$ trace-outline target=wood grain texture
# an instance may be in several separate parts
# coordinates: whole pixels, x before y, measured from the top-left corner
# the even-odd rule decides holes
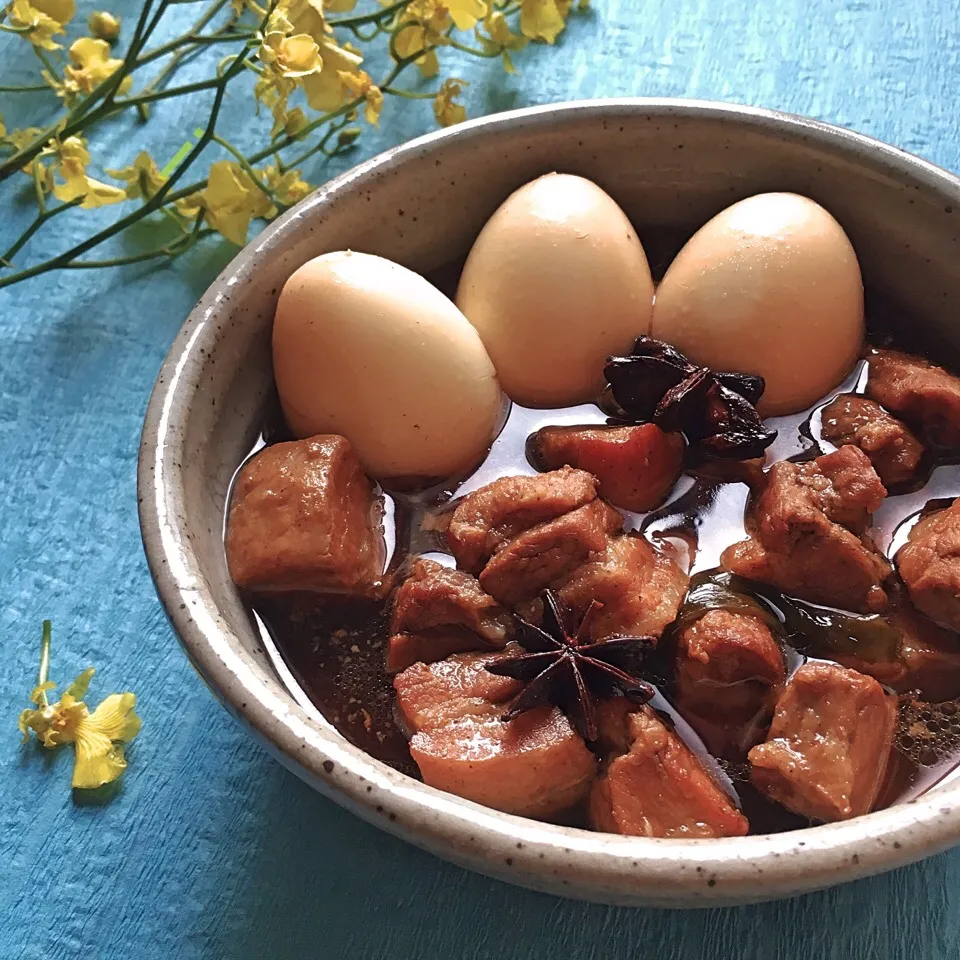
[[[890,875],[795,900],[745,909],[687,913],[610,909],[531,894],[463,872],[377,832],[316,795],[267,757],[223,712],[187,665],[161,613],[142,557],[136,519],[135,462],[141,417],[159,364],[181,321],[232,250],[213,245],[192,262],[167,269],[132,268],[108,274],[55,274],[0,293],[0,581],[2,585],[0,691],[7,729],[0,746],[0,958],[186,958],[396,960],[439,958],[657,958],[661,960],[846,960],[954,958],[960,955],[960,851]],[[578,97],[633,95],[700,97],[763,105],[821,117],[882,138],[952,169],[960,168],[956,91],[960,85],[960,13],[944,0],[797,0],[756,4],[712,0],[597,0],[597,10],[574,21],[557,51],[532,50],[518,59],[520,77],[503,78],[494,63],[455,65],[469,82],[471,114]],[[129,686],[138,692],[144,724],[121,795],[107,807],[78,806],[70,800],[68,754],[53,759],[18,744],[14,718],[33,682],[40,619],[54,620],[54,676],[68,681],[89,662],[99,666],[93,696]],[[120,166],[146,145],[162,160],[174,153],[202,116],[203,98],[187,104],[165,103],[148,126],[109,129],[96,158],[105,166]],[[385,117],[383,134],[366,135],[351,162],[429,128],[430,104],[420,102],[403,117]],[[7,183],[0,194],[2,238],[30,214],[19,184]],[[42,105],[0,94],[0,110],[9,126],[43,120]],[[27,74],[30,56],[7,34],[0,41],[0,62]],[[80,236],[81,224],[64,217],[47,252]],[[249,122],[249,101],[234,95],[227,111]],[[314,171],[315,182],[336,171]]]

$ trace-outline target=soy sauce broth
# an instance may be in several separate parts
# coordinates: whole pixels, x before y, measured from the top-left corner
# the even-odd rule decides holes
[[[247,596],[250,609],[262,620],[288,674],[320,712],[347,740],[404,773],[419,776],[394,717],[392,681],[383,669],[391,603],[322,598],[312,595]],[[420,493],[387,496],[390,570],[397,571],[407,556],[425,554],[453,566],[439,530],[451,501],[503,476],[536,473],[525,453],[528,435],[547,425],[604,424],[608,417],[597,403],[546,411],[514,406],[483,464],[457,484]],[[645,514],[624,513],[626,527],[669,549],[695,576],[717,568],[722,550],[746,536],[744,521],[750,494],[747,483],[710,474],[712,470],[690,464],[663,505]],[[960,700],[955,709],[903,706],[897,739],[878,806],[910,800],[951,775],[960,775]],[[928,473],[912,490],[893,490],[877,512],[870,532],[880,549],[891,559],[922,512],[960,496],[960,464],[943,461],[928,463]],[[839,394],[865,390],[867,365],[860,361],[844,382],[802,414],[768,420],[779,434],[765,461],[810,459],[835,448],[821,436],[821,410]],[[722,764],[726,785],[735,791],[756,835],[807,826],[809,822],[761,796],[747,781],[745,765]],[[717,763],[671,705],[672,664],[667,633],[647,677],[658,687],[658,705],[677,720],[678,731],[715,771]],[[253,452],[270,443],[289,438],[277,408],[270,417]],[[808,658],[830,659],[829,651],[809,648],[803,653],[786,649],[791,672]],[[448,293],[460,271],[457,264],[433,281]],[[868,332],[872,343],[891,345],[886,327],[881,324]],[[950,696],[960,698],[960,669]],[[896,346],[922,352],[901,340]]]

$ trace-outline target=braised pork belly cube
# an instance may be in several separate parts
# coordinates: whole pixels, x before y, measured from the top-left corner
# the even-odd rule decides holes
[[[902,631],[899,656],[900,675],[886,682],[899,693],[915,692],[927,702],[942,702],[960,697],[960,637],[955,632],[943,629],[924,616],[903,607],[891,619]],[[883,677],[872,674],[883,682]]]
[[[506,723],[500,720],[508,700],[521,689],[519,681],[492,675],[483,666],[506,655],[517,655],[521,648],[511,646],[504,652],[489,654],[459,654],[434,664],[417,663],[394,678],[399,715],[411,733],[410,751],[426,784],[508,813],[543,818],[556,816],[574,807],[586,796],[596,771],[596,759],[559,709],[544,706],[526,712]]]
[[[374,597],[380,590],[386,551],[382,530],[383,501],[362,469],[347,439],[334,435],[320,435],[307,439],[276,444],[265,448],[242,467],[234,488],[226,536],[226,551],[231,577],[241,587],[256,591],[312,591]]]
[[[887,487],[906,482],[914,477],[924,452],[923,446],[904,423],[894,417],[875,402],[864,397],[849,394],[840,396],[825,408],[822,415],[822,433],[827,440],[839,447],[848,444],[855,445],[868,456],[882,483]]]
[[[577,509],[522,532],[495,552],[480,574],[479,581],[483,589],[503,603],[512,605],[533,599],[547,587],[561,580],[579,567],[593,555],[605,549],[610,534],[622,528],[622,516],[602,500],[597,499]]]
[[[876,679],[835,664],[818,662],[805,664],[794,673],[777,705],[767,740],[750,751],[751,781],[761,792],[799,814],[817,820],[834,821],[868,813],[876,801],[889,758],[897,716],[896,698],[886,694]]]
[[[625,752],[613,759],[591,788],[589,807],[591,825],[597,830],[635,836],[695,839],[746,835],[749,823],[698,758],[675,732],[648,706],[625,713],[621,702],[613,701],[611,707],[601,703],[602,712],[613,711],[613,718],[601,717],[600,722],[609,742],[619,744]]]
[[[492,647],[502,648],[513,634],[513,619],[509,611],[483,590],[475,577],[464,572],[448,568],[433,560],[422,558],[414,563],[409,576],[396,592],[390,629],[393,634],[388,644],[387,669],[392,672],[406,667],[417,660],[433,661],[443,659],[449,654]]]
[[[925,517],[916,523],[910,532],[908,541],[896,554],[896,564],[914,605],[937,623],[960,632],[960,499],[947,508]]]
[[[565,465],[586,470],[596,478],[599,495],[615,506],[629,511],[647,511],[661,504],[675,484],[682,468],[686,442],[680,434],[665,432],[655,425],[649,423],[632,426],[548,426],[533,434],[528,441],[528,452],[535,464],[551,471]]]
[[[769,469],[749,520],[750,539],[726,548],[720,560],[725,570],[771,585],[788,594],[814,602],[862,612],[875,612],[885,607],[888,599],[883,584],[891,571],[889,564],[863,533],[874,510],[881,504],[886,492],[867,456],[858,447],[847,445],[807,463],[777,462]]]
[[[689,584],[689,578],[672,557],[657,549],[640,534],[627,534],[609,539],[604,551],[580,566],[557,587],[557,596],[579,617],[583,618],[594,599],[603,606],[591,616],[588,629],[591,641],[599,641],[618,635],[660,637],[667,625],[674,620]]]
[[[874,350],[869,354],[869,375],[866,390],[868,396],[918,429],[926,441],[942,450],[960,450],[960,379],[923,358],[891,350]]]
[[[784,656],[779,645],[766,625],[757,617],[715,608],[678,633],[676,665],[677,707],[714,755],[731,760],[742,760],[749,749],[765,737],[776,701],[782,691],[786,676]]]
[[[458,504],[451,517],[447,532],[447,540],[460,568],[477,574],[497,549],[523,531],[590,503],[596,496],[596,482],[589,473],[565,467],[558,470],[534,476],[513,476],[500,478],[468,495]]]
[[[503,647],[512,634],[513,624],[510,613],[482,589],[477,579],[471,575],[426,558],[420,558],[414,564],[409,575],[395,595],[391,627],[394,632],[418,632],[435,627],[460,626],[477,634],[490,644]]]

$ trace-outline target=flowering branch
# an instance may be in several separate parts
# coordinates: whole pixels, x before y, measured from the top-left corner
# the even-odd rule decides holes
[[[264,8],[255,0],[212,0],[185,33],[152,47],[149,40],[178,0],[145,0],[124,55],[113,57],[111,46],[122,30],[118,19],[105,12],[90,16],[90,35],[73,40],[66,52],[58,41],[74,14],[74,0],[11,0],[0,23],[32,46],[42,63],[42,84],[0,88],[25,93],[51,91],[64,103],[61,115],[48,127],[7,131],[0,119],[0,147],[9,153],[0,162],[0,182],[23,173],[33,181],[38,214],[0,258],[0,288],[58,269],[90,269],[180,256],[214,233],[238,245],[245,244],[253,219],[270,220],[313,189],[301,174],[302,165],[318,156],[331,157],[351,148],[363,131],[356,121],[378,126],[386,96],[401,102],[431,98],[436,121],[445,126],[465,120],[466,110],[458,100],[466,83],[453,77],[440,78],[440,55],[449,48],[480,58],[501,58],[505,70],[513,72],[511,56],[532,40],[553,43],[565,25],[572,0],[386,0],[369,12],[351,13],[357,0],[274,0]],[[202,92],[214,94],[208,115],[195,144],[186,144],[163,169],[143,150],[125,168],[105,171],[110,182],[92,178],[90,145],[98,127],[131,110],[147,122],[149,105]],[[73,247],[39,262],[19,263],[34,237],[65,212],[131,203],[136,207]],[[239,149],[229,131],[216,129],[227,87],[252,74],[255,106],[269,114],[261,146],[248,152]],[[174,228],[176,237],[142,253],[86,260],[85,254],[155,213]],[[216,50],[222,58],[208,78],[168,86],[184,62]],[[366,49],[382,42],[393,63],[378,83],[363,69]],[[434,90],[422,93],[397,84],[414,65],[425,79],[437,78]],[[224,155],[206,166],[205,175],[186,186],[179,186],[210,146]],[[352,34],[362,47],[340,41],[342,33]],[[151,78],[149,65],[160,66]]]

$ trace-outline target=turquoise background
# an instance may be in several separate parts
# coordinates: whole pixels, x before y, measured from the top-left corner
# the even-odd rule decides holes
[[[376,831],[315,794],[268,757],[218,706],[186,663],[160,609],[142,555],[136,517],[135,468],[140,424],[154,377],[173,335],[202,291],[234,250],[213,243],[174,267],[51,274],[0,292],[0,625],[2,629],[0,773],[0,958],[265,958],[621,958],[851,960],[960,956],[960,850],[886,876],[794,900],[749,908],[688,913],[604,908],[533,894],[466,873]],[[531,49],[517,57],[520,75],[505,78],[496,62],[456,62],[455,72],[469,81],[470,115],[528,104],[598,96],[637,95],[712,98],[803,113],[869,133],[954,170],[960,169],[957,102],[960,13],[953,2],[874,0],[784,0],[753,5],[722,0],[598,0],[594,12],[574,18],[556,50]],[[89,663],[98,666],[92,697],[127,688],[137,691],[144,725],[120,794],[107,806],[78,805],[69,793],[70,757],[20,747],[14,725],[34,680],[41,618],[54,619],[53,677],[67,681]],[[148,126],[106,126],[96,138],[96,161],[120,167],[146,145],[163,161],[191,134],[206,100],[158,107]],[[314,181],[432,126],[430,104],[391,102],[381,132],[367,131],[349,160],[309,170]],[[11,241],[30,214],[21,178],[0,185],[0,240]],[[35,60],[17,38],[1,35],[0,57],[6,82],[30,82]],[[10,126],[41,120],[51,97],[0,94],[0,112]],[[85,235],[89,219],[64,217],[32,252],[43,255]],[[250,99],[237,92],[228,102],[223,130],[250,127]],[[138,5],[127,1],[118,10],[129,16]]]

